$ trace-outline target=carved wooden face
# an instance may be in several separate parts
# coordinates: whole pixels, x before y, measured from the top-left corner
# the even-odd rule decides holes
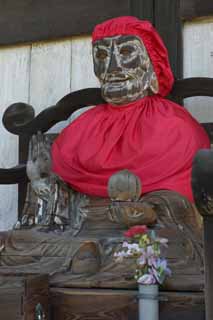
[[[140,38],[132,35],[130,36],[117,36],[104,38],[96,41],[93,45],[93,51],[94,71],[100,82],[102,91],[103,98],[108,102],[114,105],[122,105],[134,101],[151,93],[158,93],[158,82],[146,49]]]

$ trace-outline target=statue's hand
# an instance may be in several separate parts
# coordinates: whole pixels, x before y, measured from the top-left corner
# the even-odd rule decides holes
[[[50,142],[47,137],[42,134],[39,131],[37,135],[33,135],[30,144],[29,149],[29,153],[27,165],[27,174],[31,182],[32,187],[38,196],[44,200],[48,200],[51,189],[51,165]]]
[[[51,165],[50,144],[50,143],[47,136],[45,136],[40,132],[38,132],[37,135],[33,135],[29,146],[29,152],[27,166],[27,174],[30,180],[41,179],[46,177],[50,175]]]
[[[119,202],[115,202],[110,208],[109,213],[109,217],[111,221],[122,224],[126,226],[132,226],[140,224],[147,225],[152,225],[156,222],[157,218],[157,215],[152,205],[148,203],[139,202],[133,202],[121,201]]]
[[[153,207],[151,204],[140,201],[140,198],[142,190],[142,184],[139,177],[138,177],[133,173],[128,170],[124,170],[117,172],[110,177],[108,184],[108,194],[112,201],[112,205],[109,211],[109,218],[114,222],[122,224],[126,226],[131,226],[139,224],[151,225],[155,223],[157,219],[157,216]]]

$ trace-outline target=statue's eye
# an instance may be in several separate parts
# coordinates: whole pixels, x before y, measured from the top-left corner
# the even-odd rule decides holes
[[[104,49],[99,49],[98,51],[97,49],[96,56],[97,58],[101,60],[103,60],[108,56],[107,51],[103,50]]]
[[[126,56],[130,55],[134,50],[134,48],[130,46],[123,46],[122,48],[121,46],[120,53],[121,55]]]

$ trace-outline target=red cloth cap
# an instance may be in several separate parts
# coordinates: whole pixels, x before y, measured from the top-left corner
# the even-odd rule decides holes
[[[108,20],[96,26],[93,32],[92,37],[92,41],[94,42],[101,39],[105,37],[110,37],[118,35],[132,35],[140,37],[145,46],[153,65],[153,67],[157,77],[159,85],[159,90],[158,94],[162,96],[167,96],[171,90],[173,85],[174,79],[169,62],[168,53],[166,48],[161,38],[156,30],[149,21],[144,21],[140,20],[135,17],[128,16],[124,16]]]

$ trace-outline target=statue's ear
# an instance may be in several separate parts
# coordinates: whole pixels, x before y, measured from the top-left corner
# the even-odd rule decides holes
[[[157,94],[159,90],[159,86],[157,77],[154,71],[152,70],[151,76],[150,79],[150,86],[149,84],[150,90],[154,93],[152,94]]]

